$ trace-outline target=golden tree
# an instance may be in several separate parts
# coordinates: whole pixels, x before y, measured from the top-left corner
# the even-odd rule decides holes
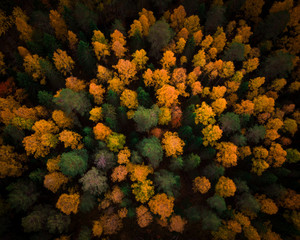
[[[229,178],[222,176],[221,176],[218,181],[215,187],[215,190],[217,194],[224,198],[234,196],[236,189],[235,183]]]
[[[49,17],[51,26],[52,26],[55,31],[56,37],[61,40],[64,41],[67,39],[68,35],[67,25],[66,24],[62,16],[55,10],[50,10]]]
[[[130,109],[136,109],[138,107],[138,103],[137,94],[136,92],[128,89],[125,89],[122,93],[120,98],[121,104],[121,105],[125,106]]]
[[[63,142],[64,142],[64,146],[65,148],[70,147],[73,149],[79,149],[83,148],[83,144],[80,142],[82,138],[83,137],[79,134],[75,132],[67,130],[63,130],[59,135],[59,140]]]
[[[56,67],[65,77],[68,74],[72,74],[72,69],[73,71],[74,65],[75,63],[71,57],[67,55],[66,51],[61,51],[63,50],[59,49],[55,51],[53,55],[53,60]]]
[[[201,192],[199,193],[204,194],[208,192],[208,191],[211,187],[210,181],[205,177],[196,177],[193,181],[193,191],[196,192]]]
[[[183,140],[179,138],[178,133],[174,132],[174,133],[167,131],[164,135],[163,139],[162,140],[162,146],[166,153],[167,158],[168,157],[171,156],[176,157],[183,154],[183,148],[185,144]]]
[[[78,211],[78,207],[80,202],[80,195],[77,193],[73,193],[75,194],[61,194],[56,204],[56,207],[66,214],[69,215],[73,212],[75,215]]]
[[[173,212],[174,203],[174,199],[173,197],[169,197],[164,193],[160,194],[158,194],[151,198],[151,199],[148,204],[149,206],[151,211],[155,214],[156,214],[160,215],[160,219],[162,220],[166,220]]]
[[[217,162],[219,162],[222,166],[227,167],[237,166],[237,146],[230,142],[222,142],[217,144],[216,143],[216,148],[218,151],[216,157]]]

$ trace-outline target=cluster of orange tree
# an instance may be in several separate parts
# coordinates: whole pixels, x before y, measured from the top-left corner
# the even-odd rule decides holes
[[[220,240],[247,239],[251,240],[298,239],[300,231],[299,163],[300,159],[298,126],[300,122],[299,97],[300,84],[299,39],[300,7],[298,1],[288,0],[280,1],[244,0],[184,1],[183,5],[171,0],[159,1],[153,0],[130,9],[130,1],[103,1],[35,0],[25,4],[3,1],[0,11],[0,61],[0,187],[0,239],[171,239],[189,239],[200,238]]]

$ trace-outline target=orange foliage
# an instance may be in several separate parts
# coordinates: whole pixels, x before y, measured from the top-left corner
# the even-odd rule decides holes
[[[99,122],[97,121],[102,120],[103,116],[102,115],[102,108],[100,107],[96,107],[92,109],[89,113],[90,113],[90,117],[89,119],[95,122]]]
[[[129,60],[119,59],[118,64],[112,67],[116,69],[117,69],[119,76],[120,77],[123,82],[124,80],[125,85],[127,85],[130,83],[130,79],[131,79],[135,76],[137,72],[136,70],[136,66],[134,62],[130,62]]]
[[[267,199],[265,195],[261,195],[256,197],[260,203],[261,207],[261,211],[267,214],[272,215],[277,213],[278,212],[278,208],[274,201],[272,199],[268,198]]]
[[[272,113],[274,110],[274,108],[275,102],[273,98],[269,98],[265,95],[261,95],[259,96],[254,98],[253,102],[254,104],[254,109],[255,113],[259,113],[264,112]]]
[[[214,112],[218,115],[219,115],[226,109],[227,101],[226,102],[225,98],[220,98],[216,99],[214,102],[213,101],[211,105]]]
[[[138,70],[144,69],[145,67],[145,65],[149,59],[146,55],[146,51],[143,49],[139,50],[137,50],[131,55],[135,58],[132,61],[136,66]]]
[[[164,193],[160,194],[158,194],[153,197],[152,198],[149,202],[148,204],[150,208],[151,211],[155,214],[156,214],[160,215],[160,219],[162,220],[166,220],[173,212],[174,203],[174,199],[173,197],[169,197]]]
[[[60,155],[56,156],[58,157],[52,158],[47,160],[47,169],[49,172],[53,172],[58,171],[60,170],[59,165],[60,159]]]
[[[148,208],[142,205],[138,207],[137,206],[136,211],[138,225],[142,228],[147,227],[153,220],[153,218],[151,214],[148,210]]]
[[[78,208],[80,200],[80,195],[77,193],[73,193],[75,194],[62,194],[59,198],[56,204],[56,207],[66,214],[69,215],[73,212],[75,215],[78,211]]]
[[[96,140],[100,140],[102,141],[106,139],[106,137],[112,133],[112,130],[108,127],[101,123],[97,123],[97,124],[93,129],[93,130],[95,137]]]
[[[119,58],[123,57],[126,54],[124,53],[128,50],[124,47],[126,45],[126,41],[124,36],[120,31],[116,30],[114,30],[114,32],[110,35],[112,39],[112,49],[115,53],[115,55]]]
[[[196,177],[193,181],[193,191],[196,192],[201,192],[199,193],[204,194],[208,192],[208,191],[211,187],[210,181],[205,177]]]
[[[62,16],[55,10],[50,10],[50,12],[49,17],[51,26],[54,28],[55,32],[57,38],[63,41],[65,41],[68,35],[67,25],[66,24]]]
[[[176,105],[178,102],[179,91],[174,88],[174,87],[167,84],[165,84],[159,89],[158,89],[156,93],[158,101],[157,103],[159,106],[170,107],[173,105]]]
[[[184,229],[184,227],[187,223],[187,221],[180,216],[178,215],[172,215],[171,219],[170,217],[170,222],[169,229],[171,232],[174,231],[180,233],[182,233]]]
[[[181,126],[182,115],[182,111],[180,107],[176,106],[171,109],[171,124],[172,128],[179,128],[177,127]]]
[[[123,198],[124,198],[124,194],[121,190],[116,184],[113,188],[112,192],[110,194],[110,198],[113,203],[121,203]]]
[[[121,220],[118,215],[119,214],[113,214],[109,215],[105,215],[100,217],[100,222],[103,228],[103,233],[107,235],[110,235],[115,234],[122,228],[122,224]]]
[[[21,155],[18,154],[14,152],[14,147],[10,146],[2,145],[0,147],[0,180],[1,178],[10,177],[17,177],[21,176],[23,170],[27,169],[26,168],[22,166],[21,161],[25,161],[26,160],[25,156]]]
[[[33,30],[31,26],[29,25],[25,19],[18,17],[17,17],[15,21],[16,26],[17,30],[21,33],[20,38],[20,39],[25,41],[26,42],[31,41],[33,33]]]
[[[272,163],[273,167],[281,167],[282,165],[286,160],[287,151],[286,153],[285,149],[284,151],[280,144],[276,143],[272,143],[269,151],[269,155],[266,161],[271,165]]]
[[[121,165],[114,168],[114,169],[111,175],[111,178],[113,182],[117,182],[116,181],[120,182],[124,180],[125,180],[126,177],[128,172],[126,166]]]
[[[183,154],[183,148],[185,144],[183,140],[179,138],[178,133],[174,132],[174,133],[167,131],[164,135],[163,139],[162,140],[162,146],[166,153],[167,158],[168,157],[171,156],[176,157]]]
[[[130,171],[130,177],[131,181],[135,181],[144,182],[146,179],[148,175],[153,173],[153,168],[149,166],[145,165],[142,165],[129,163],[127,165],[127,169],[129,173]]]
[[[168,70],[172,67],[175,66],[176,62],[176,57],[174,57],[174,53],[171,51],[166,51],[165,53],[164,51],[163,58],[161,60],[162,67],[167,70]]]
[[[94,221],[93,224],[92,233],[93,231],[93,236],[98,237],[100,237],[102,235],[103,229],[102,225],[101,225],[100,221]]]
[[[64,146],[65,148],[70,147],[73,149],[79,149],[83,148],[83,144],[81,143],[80,142],[82,138],[82,136],[75,132],[67,130],[63,130],[59,135],[59,140],[63,142],[64,142]]]
[[[63,111],[59,110],[54,110],[52,113],[52,118],[55,122],[59,128],[72,128],[73,124],[73,120],[71,118],[67,117],[65,113]]]
[[[75,77],[72,76],[66,79],[66,87],[76,92],[79,92],[85,90],[86,85],[84,81],[82,80],[80,80]]]
[[[192,34],[198,31],[199,29],[200,31],[200,20],[198,16],[196,15],[193,15],[189,16],[189,17],[185,19],[184,23],[184,27],[187,29],[190,34]]]
[[[111,77],[112,75],[110,71],[105,67],[100,65],[98,65],[98,69],[96,70],[98,70],[97,77],[100,81],[100,82],[104,82],[108,81]]]
[[[61,185],[68,182],[68,178],[60,172],[52,172],[48,174],[46,174],[44,180],[44,184],[45,188],[46,188],[54,193],[56,193],[58,189],[59,189]]]
[[[252,115],[254,112],[254,103],[252,101],[248,100],[242,100],[241,104],[236,104],[235,107],[235,113],[240,114],[247,114]]]
[[[216,148],[218,151],[216,157],[217,162],[218,162],[225,167],[229,167],[236,166],[237,164],[237,146],[230,142],[222,142],[217,144],[216,143]]]
[[[134,20],[133,24],[130,25],[130,30],[128,31],[128,35],[129,37],[133,37],[135,34],[139,34],[141,37],[143,34],[143,28],[141,22],[137,20]]]
[[[121,164],[125,164],[129,162],[129,158],[131,155],[130,151],[126,146],[122,151],[121,149],[119,153],[118,154],[118,163]]]
[[[89,87],[89,92],[92,96],[93,95],[95,103],[100,105],[101,104],[103,100],[103,96],[105,92],[105,88],[103,88],[101,84],[99,85],[94,84],[96,83],[91,83]]]
[[[174,9],[174,11],[172,15],[171,13],[170,19],[171,21],[170,26],[176,30],[177,31],[182,28],[185,20],[186,14],[184,7],[181,4],[178,8]]]
[[[75,50],[76,48],[77,42],[78,44],[78,39],[76,35],[76,34],[69,30],[68,33],[68,40],[70,49]]]
[[[224,198],[234,196],[236,189],[235,183],[229,178],[222,176],[221,176],[218,181],[215,187],[215,190],[217,194]]]

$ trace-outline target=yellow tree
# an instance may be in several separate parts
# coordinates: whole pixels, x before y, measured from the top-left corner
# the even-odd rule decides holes
[[[215,118],[214,118],[216,114],[214,113],[212,108],[204,102],[202,102],[201,107],[198,104],[197,107],[195,110],[195,123],[198,124],[200,123],[204,125],[214,124],[215,122]]]
[[[32,28],[27,22],[25,19],[18,17],[15,20],[16,27],[19,32],[21,33],[20,38],[22,40],[27,41],[25,42],[31,41],[33,33],[33,29]]]
[[[174,57],[174,53],[171,51],[167,51],[163,54],[163,58],[161,60],[162,67],[167,70],[170,70],[171,67],[175,66],[176,62],[176,57]]]
[[[223,131],[220,129],[218,125],[214,125],[210,124],[209,125],[205,127],[202,131],[203,136],[204,134],[203,141],[203,145],[206,146],[210,145],[213,146],[216,144],[217,140],[219,140],[222,136]]]
[[[74,51],[76,49],[78,41],[78,39],[76,35],[76,34],[69,30],[68,33],[68,40],[70,49]]]
[[[68,72],[68,74],[72,74],[72,69],[73,71],[74,65],[75,63],[71,57],[67,55],[66,51],[61,51],[63,50],[59,49],[55,51],[53,55],[53,60],[56,67],[64,76],[66,76]]]
[[[54,110],[52,113],[52,118],[55,122],[59,128],[72,128],[73,126],[73,120],[66,115],[63,111],[59,110]]]
[[[136,109],[138,106],[137,93],[134,91],[127,89],[125,89],[122,93],[120,98],[121,104],[121,105],[125,106],[130,109]]]
[[[139,50],[136,50],[135,53],[132,54],[133,58],[132,62],[136,64],[137,70],[141,70],[144,69],[146,64],[149,59],[146,55],[146,51],[143,49]]]

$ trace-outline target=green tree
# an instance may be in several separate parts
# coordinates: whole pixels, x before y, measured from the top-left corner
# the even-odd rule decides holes
[[[150,137],[152,138],[145,138],[139,143],[137,147],[142,156],[148,158],[150,163],[154,169],[155,168],[158,167],[163,158],[163,151],[159,140],[155,137]]]
[[[163,169],[154,173],[154,179],[155,183],[158,187],[158,191],[162,191],[168,195],[169,196],[174,196],[178,195],[180,186],[180,176],[176,175],[173,175],[175,174],[164,169]]]
[[[75,177],[76,175],[80,175],[84,173],[87,169],[88,163],[88,155],[87,150],[83,149],[79,149],[81,150],[75,150],[68,152],[66,152],[61,155],[61,159],[59,163],[59,166],[63,174],[67,175],[68,176]]]
[[[147,109],[141,106],[138,107],[134,114],[133,119],[136,122],[137,126],[137,131],[142,132],[146,132],[150,130],[151,128],[156,126],[158,122],[159,113],[160,111],[158,107],[159,106],[153,105],[151,109]]]

